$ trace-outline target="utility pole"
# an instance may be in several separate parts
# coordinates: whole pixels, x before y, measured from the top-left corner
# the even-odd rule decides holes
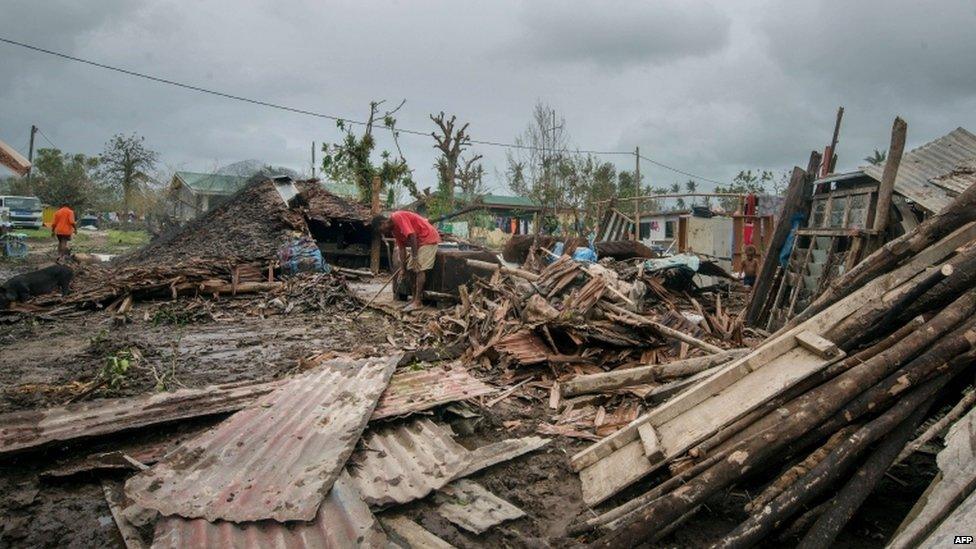
[[[29,156],[28,158],[30,165],[27,176],[28,178],[28,187],[31,188],[32,178],[34,145],[35,135],[38,130],[35,124],[31,126],[29,145]]]
[[[640,225],[640,199],[638,198],[640,195],[640,157],[639,146],[635,148],[635,192],[634,207],[634,222],[635,226],[634,233],[634,241],[639,241]]]
[[[314,179],[316,178],[316,172],[315,149],[315,144],[314,140],[311,144],[311,178]]]

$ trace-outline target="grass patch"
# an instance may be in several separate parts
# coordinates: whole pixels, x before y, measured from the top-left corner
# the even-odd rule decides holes
[[[115,246],[125,246],[129,247],[142,246],[149,242],[149,235],[146,231],[140,230],[119,230],[111,229],[107,231],[108,235],[108,244]]]
[[[150,238],[149,234],[143,230],[126,230],[110,229],[106,231],[90,232],[82,230],[72,236],[70,244],[71,249],[76,252],[117,254],[135,248],[143,246],[149,242]],[[49,228],[39,229],[15,229],[14,232],[26,234],[28,240],[36,243],[47,241],[55,245],[55,240]]]

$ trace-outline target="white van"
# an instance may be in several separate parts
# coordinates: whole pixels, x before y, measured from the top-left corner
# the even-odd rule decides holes
[[[17,228],[41,228],[43,224],[42,215],[42,203],[37,197],[15,196],[0,196],[0,207],[9,211],[9,221],[12,227]]]

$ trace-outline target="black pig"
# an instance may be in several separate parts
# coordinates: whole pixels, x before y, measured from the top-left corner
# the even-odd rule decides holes
[[[52,292],[60,288],[62,295],[68,295],[70,285],[74,272],[64,265],[56,264],[34,271],[15,276],[6,281],[0,289],[4,290],[0,294],[0,308],[7,308],[11,302],[22,302],[33,296],[36,296]]]

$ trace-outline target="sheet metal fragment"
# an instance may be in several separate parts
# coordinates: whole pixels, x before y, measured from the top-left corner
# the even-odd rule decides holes
[[[438,503],[437,512],[443,517],[462,528],[479,535],[490,528],[507,520],[511,520],[523,517],[525,513],[520,509],[496,496],[475,482],[467,480],[459,480],[439,490],[434,499]]]
[[[323,499],[346,464],[395,368],[399,356],[355,360],[338,359],[325,362],[316,370],[295,378],[277,390],[166,456],[159,464],[127,481],[126,492],[136,502],[167,515],[239,522],[273,519],[280,521],[313,520]]]

